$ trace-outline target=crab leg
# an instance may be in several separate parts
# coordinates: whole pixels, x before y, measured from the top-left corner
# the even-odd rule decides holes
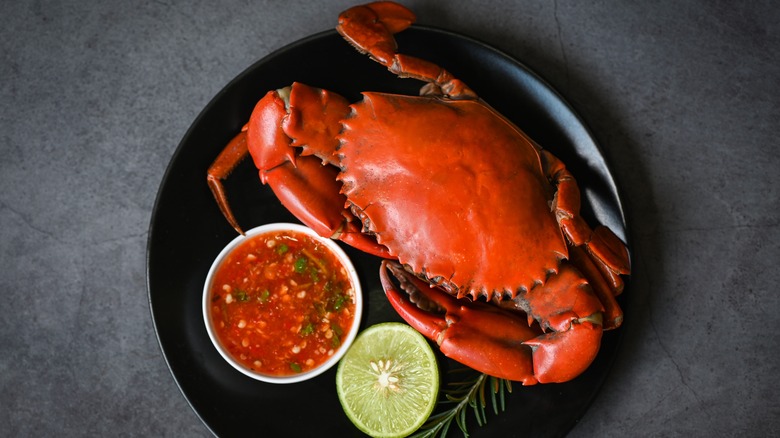
[[[604,330],[610,330],[619,327],[623,321],[623,312],[615,297],[612,287],[605,278],[602,272],[597,265],[585,250],[581,247],[569,247],[569,256],[571,263],[575,265],[591,286],[594,293],[602,304],[604,308],[602,325]]]
[[[339,122],[349,111],[347,101],[340,96],[297,83],[290,87],[269,92],[258,102],[244,130],[230,142],[209,170],[207,179],[221,211],[235,229],[243,234],[231,210],[221,182],[247,153],[251,154],[262,182],[269,185],[283,205],[301,221],[322,236],[341,240],[364,251],[383,257],[390,257],[387,249],[362,233],[362,225],[344,206],[347,198],[340,193],[341,183],[336,179],[338,168],[327,165],[337,144],[335,136],[340,128]],[[316,111],[320,117],[310,117],[316,123],[308,123],[309,116]]]
[[[560,160],[549,152],[542,150],[540,153],[547,177],[558,187],[553,204],[553,209],[560,227],[573,245],[584,247],[598,269],[609,284],[613,294],[617,295],[622,291],[623,283],[620,274],[630,274],[630,263],[627,250],[623,243],[609,228],[600,226],[593,230],[579,214],[580,206],[580,192],[575,179]]]
[[[453,77],[451,73],[434,63],[415,57],[397,53],[398,47],[393,35],[409,27],[415,20],[415,15],[405,7],[393,2],[381,1],[353,7],[340,14],[337,30],[341,35],[361,52],[369,55],[375,60],[385,66],[393,73],[401,77],[409,77],[428,82],[428,86],[422,88],[421,94],[442,94],[454,99],[463,98],[476,98],[476,94],[461,81]]]
[[[234,229],[241,234],[244,234],[233,214],[228,202],[226,193],[222,184],[222,180],[226,179],[235,168],[248,155],[248,151],[246,139],[246,126],[244,126],[239,134],[234,137],[223,150],[207,171],[207,182],[212,192],[223,215]]]

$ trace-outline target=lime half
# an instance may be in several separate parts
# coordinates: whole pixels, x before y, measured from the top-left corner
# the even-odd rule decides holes
[[[434,353],[426,339],[411,327],[401,323],[381,323],[368,328],[360,334],[340,362],[336,376],[336,382],[339,399],[348,418],[363,432],[374,437],[402,437],[411,434],[423,424],[432,412],[437,400],[439,385],[439,373]]]

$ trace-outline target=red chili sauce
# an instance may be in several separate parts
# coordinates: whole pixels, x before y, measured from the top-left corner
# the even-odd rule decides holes
[[[305,234],[288,231],[257,235],[242,243],[227,256],[215,273],[211,288],[211,313],[212,325],[221,344],[239,363],[252,370],[271,375],[289,375],[307,371],[319,366],[337,351],[354,321],[355,307],[354,289],[345,269],[334,254],[325,246]]]

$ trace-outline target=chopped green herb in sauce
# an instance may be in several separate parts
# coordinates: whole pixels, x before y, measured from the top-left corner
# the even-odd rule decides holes
[[[299,333],[303,336],[311,335],[314,331],[315,329],[314,325],[310,321],[309,323],[305,325],[300,329]]]
[[[308,261],[306,257],[299,257],[295,262],[294,267],[294,271],[297,273],[303,273],[305,272]]]
[[[344,305],[349,303],[350,301],[349,297],[339,291],[339,292],[335,293],[329,298],[328,303],[328,307],[327,305],[329,311],[338,311],[342,309]]]
[[[331,329],[333,332],[333,336],[331,339],[331,343],[332,347],[336,348],[337,347],[341,344],[340,340],[343,334],[343,331],[341,327],[337,324],[333,323],[332,325],[331,323]]]
[[[244,290],[240,289],[236,289],[236,299],[241,302],[245,302],[249,300],[249,294]]]

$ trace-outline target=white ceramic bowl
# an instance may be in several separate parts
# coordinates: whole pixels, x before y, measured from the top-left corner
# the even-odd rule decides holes
[[[260,226],[247,231],[245,236],[238,236],[221,251],[214,261],[209,271],[204,285],[202,305],[203,316],[207,332],[214,346],[223,358],[238,371],[254,379],[266,382],[280,384],[301,382],[319,375],[335,365],[347,351],[357,335],[362,315],[363,300],[362,291],[356,270],[346,254],[333,240],[320,237],[311,229],[302,225],[286,223],[274,223]],[[336,351],[323,363],[319,366],[310,370],[296,374],[279,376],[261,373],[246,367],[233,358],[231,354],[222,346],[212,325],[210,298],[211,285],[216,271],[228,254],[248,239],[258,235],[289,230],[307,235],[329,248],[335,254],[348,273],[354,292],[355,305],[354,320],[350,329],[341,339],[341,344]]]

